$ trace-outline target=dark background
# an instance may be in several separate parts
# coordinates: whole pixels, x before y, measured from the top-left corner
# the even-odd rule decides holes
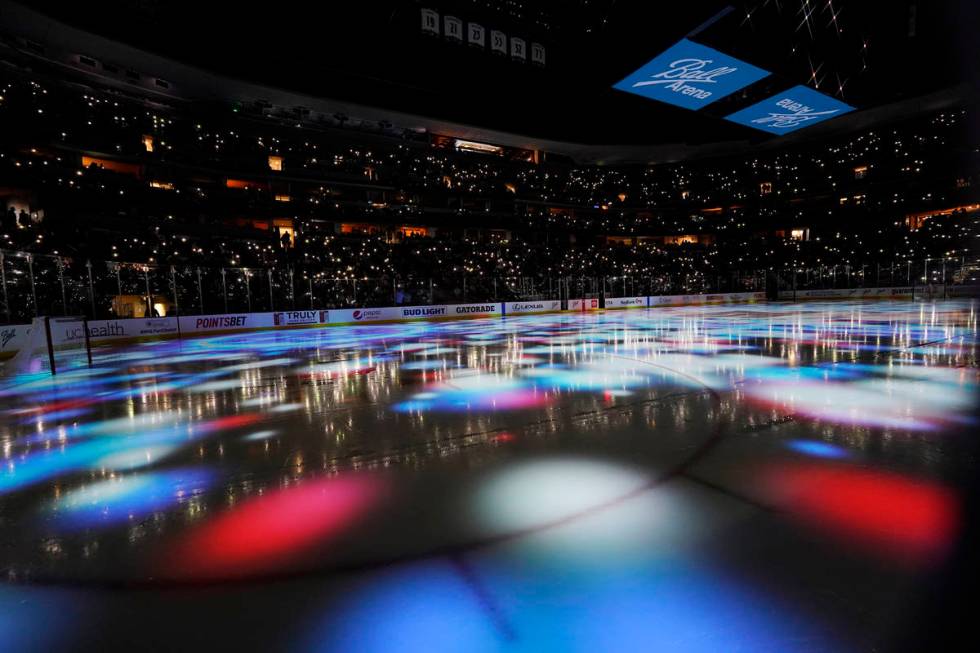
[[[672,2],[597,0],[507,0],[308,2],[285,0],[254,6],[241,2],[184,0],[93,0],[83,3],[36,0],[29,4],[65,22],[178,60],[266,85],[532,136],[583,143],[652,144],[682,140],[694,144],[736,139],[766,140],[768,135],[717,119],[791,85],[807,83],[862,110],[976,80],[977,50],[972,30],[980,21],[979,3],[968,1],[757,0],[746,2],[699,0]],[[773,72],[773,76],[696,113],[613,90],[610,86],[695,29],[717,16],[717,20],[691,38]],[[494,29],[546,45],[548,62],[543,68],[435,37],[421,33],[420,8],[425,7],[461,18]]]

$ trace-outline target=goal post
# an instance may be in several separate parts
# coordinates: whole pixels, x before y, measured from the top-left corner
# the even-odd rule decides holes
[[[87,318],[83,316],[69,316],[67,317],[44,317],[45,336],[47,345],[48,359],[51,374],[57,374],[59,370],[63,371],[85,366],[92,367],[92,357],[90,335]]]
[[[87,318],[80,316],[55,317],[45,316],[33,319],[25,345],[3,367],[4,375],[21,374],[36,374],[46,372],[55,375],[63,371],[92,366],[92,356],[90,335]]]

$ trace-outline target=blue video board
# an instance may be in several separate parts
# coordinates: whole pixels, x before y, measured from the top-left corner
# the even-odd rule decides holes
[[[683,38],[673,46],[612,87],[614,88],[689,109],[696,110],[768,76],[768,72],[705,46]]]
[[[853,107],[805,86],[799,85],[737,112],[726,117],[727,120],[775,134],[786,134],[807,126],[830,119],[854,110]]]

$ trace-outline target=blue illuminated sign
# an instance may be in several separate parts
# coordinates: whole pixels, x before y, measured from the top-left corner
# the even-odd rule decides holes
[[[727,120],[775,134],[785,134],[810,125],[853,111],[853,107],[805,86],[799,85],[737,112],[726,117]]]
[[[689,109],[696,110],[751,84],[770,74],[766,71],[707,47],[683,38],[676,44],[612,87],[617,89]]]

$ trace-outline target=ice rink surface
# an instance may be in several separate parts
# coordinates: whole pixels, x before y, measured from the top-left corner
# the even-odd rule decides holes
[[[966,523],[964,487],[976,473],[977,315],[970,301],[726,305],[290,330],[149,343],[94,351],[94,368],[0,379],[0,650],[94,650],[485,651],[869,651],[900,647],[955,551]]]

